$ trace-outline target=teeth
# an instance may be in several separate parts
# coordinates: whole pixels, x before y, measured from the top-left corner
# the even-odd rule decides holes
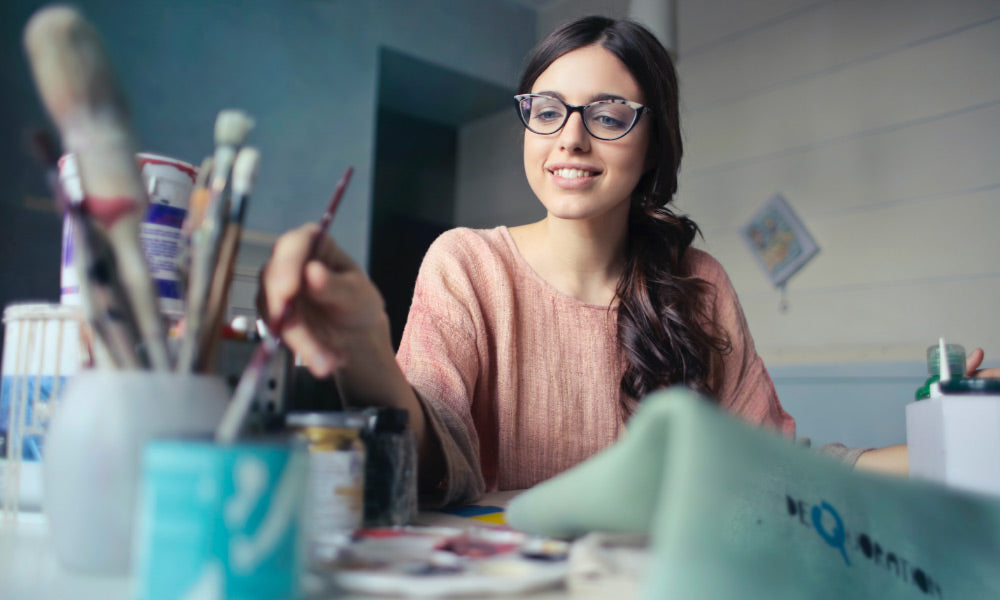
[[[576,178],[592,176],[593,172],[578,169],[564,168],[556,169],[552,172],[558,176],[564,178],[574,179]]]

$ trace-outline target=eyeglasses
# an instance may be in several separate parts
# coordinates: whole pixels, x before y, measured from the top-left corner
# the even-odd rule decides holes
[[[557,98],[536,94],[522,94],[514,96],[518,113],[525,127],[532,132],[543,135],[550,135],[562,129],[573,112],[580,112],[585,128],[591,136],[603,140],[616,140],[628,134],[634,127],[646,108],[638,103],[622,99],[606,99],[579,106],[570,105]]]

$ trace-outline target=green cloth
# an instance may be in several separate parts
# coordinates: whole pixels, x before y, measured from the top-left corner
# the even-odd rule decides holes
[[[625,435],[614,445],[589,460],[523,493],[508,506],[506,520],[514,527],[530,533],[558,537],[573,537],[591,531],[649,532],[651,539],[651,556],[641,599],[812,598],[1000,598],[1000,498],[959,492],[935,484],[857,472],[824,455],[796,446],[789,440],[738,421],[687,389],[675,388],[648,396],[632,419]]]

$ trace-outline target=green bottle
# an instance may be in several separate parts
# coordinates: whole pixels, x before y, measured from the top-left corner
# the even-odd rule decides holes
[[[935,344],[927,347],[927,368],[929,377],[922,386],[918,388],[915,394],[915,400],[923,400],[930,397],[930,386],[940,380],[940,344]],[[960,379],[964,377],[965,371],[966,351],[962,345],[948,343],[946,347],[947,360],[952,379]]]

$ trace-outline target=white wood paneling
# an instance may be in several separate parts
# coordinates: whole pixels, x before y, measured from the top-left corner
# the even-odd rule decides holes
[[[693,109],[732,101],[805,78],[816,77],[888,54],[902,52],[908,48],[982,24],[1000,16],[1000,4],[994,0],[969,0],[954,2],[935,0],[855,0],[836,2],[787,2],[803,5],[786,12],[781,20],[766,20],[767,16],[777,10],[777,6],[761,7],[759,2],[737,2],[722,0],[727,9],[716,8],[722,16],[731,8],[756,13],[742,28],[744,34],[691,49],[686,41],[691,35],[692,21],[682,20],[680,61],[678,66],[682,82],[685,103]],[[713,2],[680,2],[679,9],[684,13],[721,3]],[[740,25],[734,18],[730,26]]]
[[[983,345],[995,363],[1000,351],[1000,328],[995,325],[1000,292],[1000,20],[1000,3],[977,0],[946,2],[889,0],[798,3],[716,0],[694,9],[693,2],[680,4],[680,70],[686,152],[677,204],[703,226],[707,240],[701,244],[724,264],[741,298],[759,350],[769,364],[867,361],[872,359],[921,360],[927,346],[943,335],[970,348]],[[789,312],[779,313],[780,293],[772,288],[739,236],[739,228],[775,192],[784,193],[818,241],[822,251],[788,285]],[[740,16],[743,27],[705,20],[701,10]]]
[[[965,31],[832,72],[826,76],[810,78],[704,110],[689,109],[685,115],[688,144],[687,176],[710,176],[714,171],[780,153],[808,151],[817,144],[829,143],[854,136],[870,135],[994,102],[1000,95],[1000,18]]]
[[[1000,237],[997,224],[994,220],[998,189],[972,193],[942,201],[932,200],[912,203],[904,207],[890,205],[877,210],[848,212],[825,218],[809,220],[810,230],[822,250],[801,273],[794,277],[791,287],[797,290],[826,289],[838,287],[868,287],[873,289],[945,275],[957,278],[971,278],[997,274],[1000,270]],[[719,235],[716,243],[707,243],[705,248],[726,265],[734,284],[745,294],[770,293],[771,288],[751,259],[742,238],[736,235]]]
[[[879,207],[885,204],[903,204],[928,200],[947,202],[948,197],[999,185],[997,147],[1000,136],[1000,105],[1000,101],[989,106],[908,125],[874,135],[852,137],[817,146],[809,150],[762,158],[700,177],[688,177],[685,165],[677,204],[696,218],[709,239],[736,231],[774,191],[782,191],[801,215],[810,220],[840,213]]]
[[[701,52],[720,45],[729,40],[749,35],[774,23],[789,19],[804,12],[808,12],[831,2],[831,0],[755,0],[751,2],[743,2],[731,0],[678,0],[677,12],[680,25],[678,34],[681,55]]]

